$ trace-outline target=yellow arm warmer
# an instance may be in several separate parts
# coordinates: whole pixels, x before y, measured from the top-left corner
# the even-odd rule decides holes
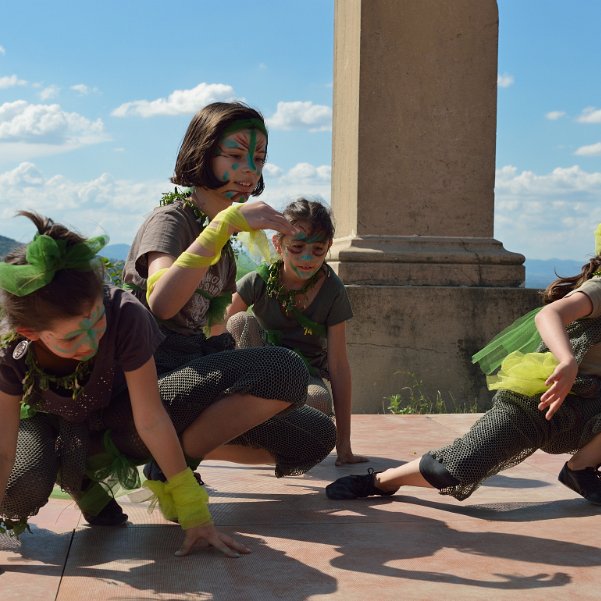
[[[209,266],[218,262],[221,255],[221,250],[231,236],[230,225],[234,230],[241,231],[252,231],[247,221],[240,211],[242,205],[238,204],[237,203],[218,213],[205,229],[201,232],[196,241],[200,245],[210,253],[210,256],[197,255],[186,251],[179,256],[174,263],[180,267],[189,268],[196,268]]]
[[[169,520],[176,520],[184,530],[198,526],[213,523],[208,507],[208,493],[195,479],[192,470],[188,467],[165,482],[150,480],[145,481],[143,485],[154,493],[158,502],[161,511],[164,517]]]

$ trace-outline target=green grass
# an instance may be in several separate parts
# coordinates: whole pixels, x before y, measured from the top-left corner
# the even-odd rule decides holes
[[[446,397],[438,389],[432,398],[423,391],[423,382],[415,374],[408,372],[404,374],[409,378],[409,384],[403,387],[399,392],[384,398],[384,406],[385,412],[398,415],[419,414],[464,413],[475,413],[479,411],[477,401],[459,403],[450,392]]]

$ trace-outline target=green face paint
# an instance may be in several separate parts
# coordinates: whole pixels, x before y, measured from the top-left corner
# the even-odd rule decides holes
[[[97,353],[99,342],[106,329],[105,307],[101,300],[88,316],[78,320],[76,329],[69,329],[65,332],[60,324],[55,331],[49,331],[48,336],[40,336],[45,345],[57,356],[76,359],[81,361],[90,359]]]
[[[230,201],[245,202],[257,186],[261,176],[266,148],[266,141],[260,130],[255,128],[240,130],[221,139],[219,149],[213,160],[212,166],[215,177],[225,183],[220,192]]]
[[[287,271],[292,273],[300,280],[306,280],[312,277],[321,267],[325,260],[327,251],[329,247],[329,243],[322,232],[308,236],[303,230],[297,233],[288,241],[286,236],[282,240],[282,255],[284,262],[284,267]]]

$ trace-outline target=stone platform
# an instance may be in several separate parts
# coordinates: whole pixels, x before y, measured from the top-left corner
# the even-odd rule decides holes
[[[251,546],[253,554],[230,560],[214,550],[204,550],[180,559],[173,555],[183,536],[178,526],[165,522],[157,512],[148,515],[146,505],[120,499],[131,520],[126,528],[91,528],[83,524],[79,511],[67,500],[53,499],[32,522],[33,534],[24,534],[19,541],[0,535],[0,598],[4,601],[48,601],[201,600],[248,601],[341,599],[347,601],[512,599],[533,600],[598,599],[601,586],[600,508],[587,503],[557,482],[556,476],[567,457],[537,453],[521,465],[493,478],[463,504],[426,489],[407,488],[394,497],[342,502],[328,501],[323,491],[325,484],[346,473],[363,473],[368,466],[380,469],[414,458],[466,431],[476,414],[423,416],[353,415],[353,449],[372,458],[371,463],[337,469],[333,455],[305,476],[277,480],[268,467],[246,467],[218,462],[205,462],[200,469],[210,491],[212,513],[219,528]]]

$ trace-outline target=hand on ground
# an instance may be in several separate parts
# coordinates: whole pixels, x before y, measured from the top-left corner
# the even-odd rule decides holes
[[[210,547],[211,546],[219,550],[228,557],[238,557],[242,554],[247,554],[251,552],[249,548],[227,535],[217,530],[213,524],[208,524],[185,530],[185,537],[181,547],[175,554],[177,556],[184,556],[197,549]]]
[[[335,464],[337,466],[348,464],[353,464],[365,462],[369,462],[369,458],[362,456],[353,454],[351,450],[344,452],[338,452],[338,455]]]

